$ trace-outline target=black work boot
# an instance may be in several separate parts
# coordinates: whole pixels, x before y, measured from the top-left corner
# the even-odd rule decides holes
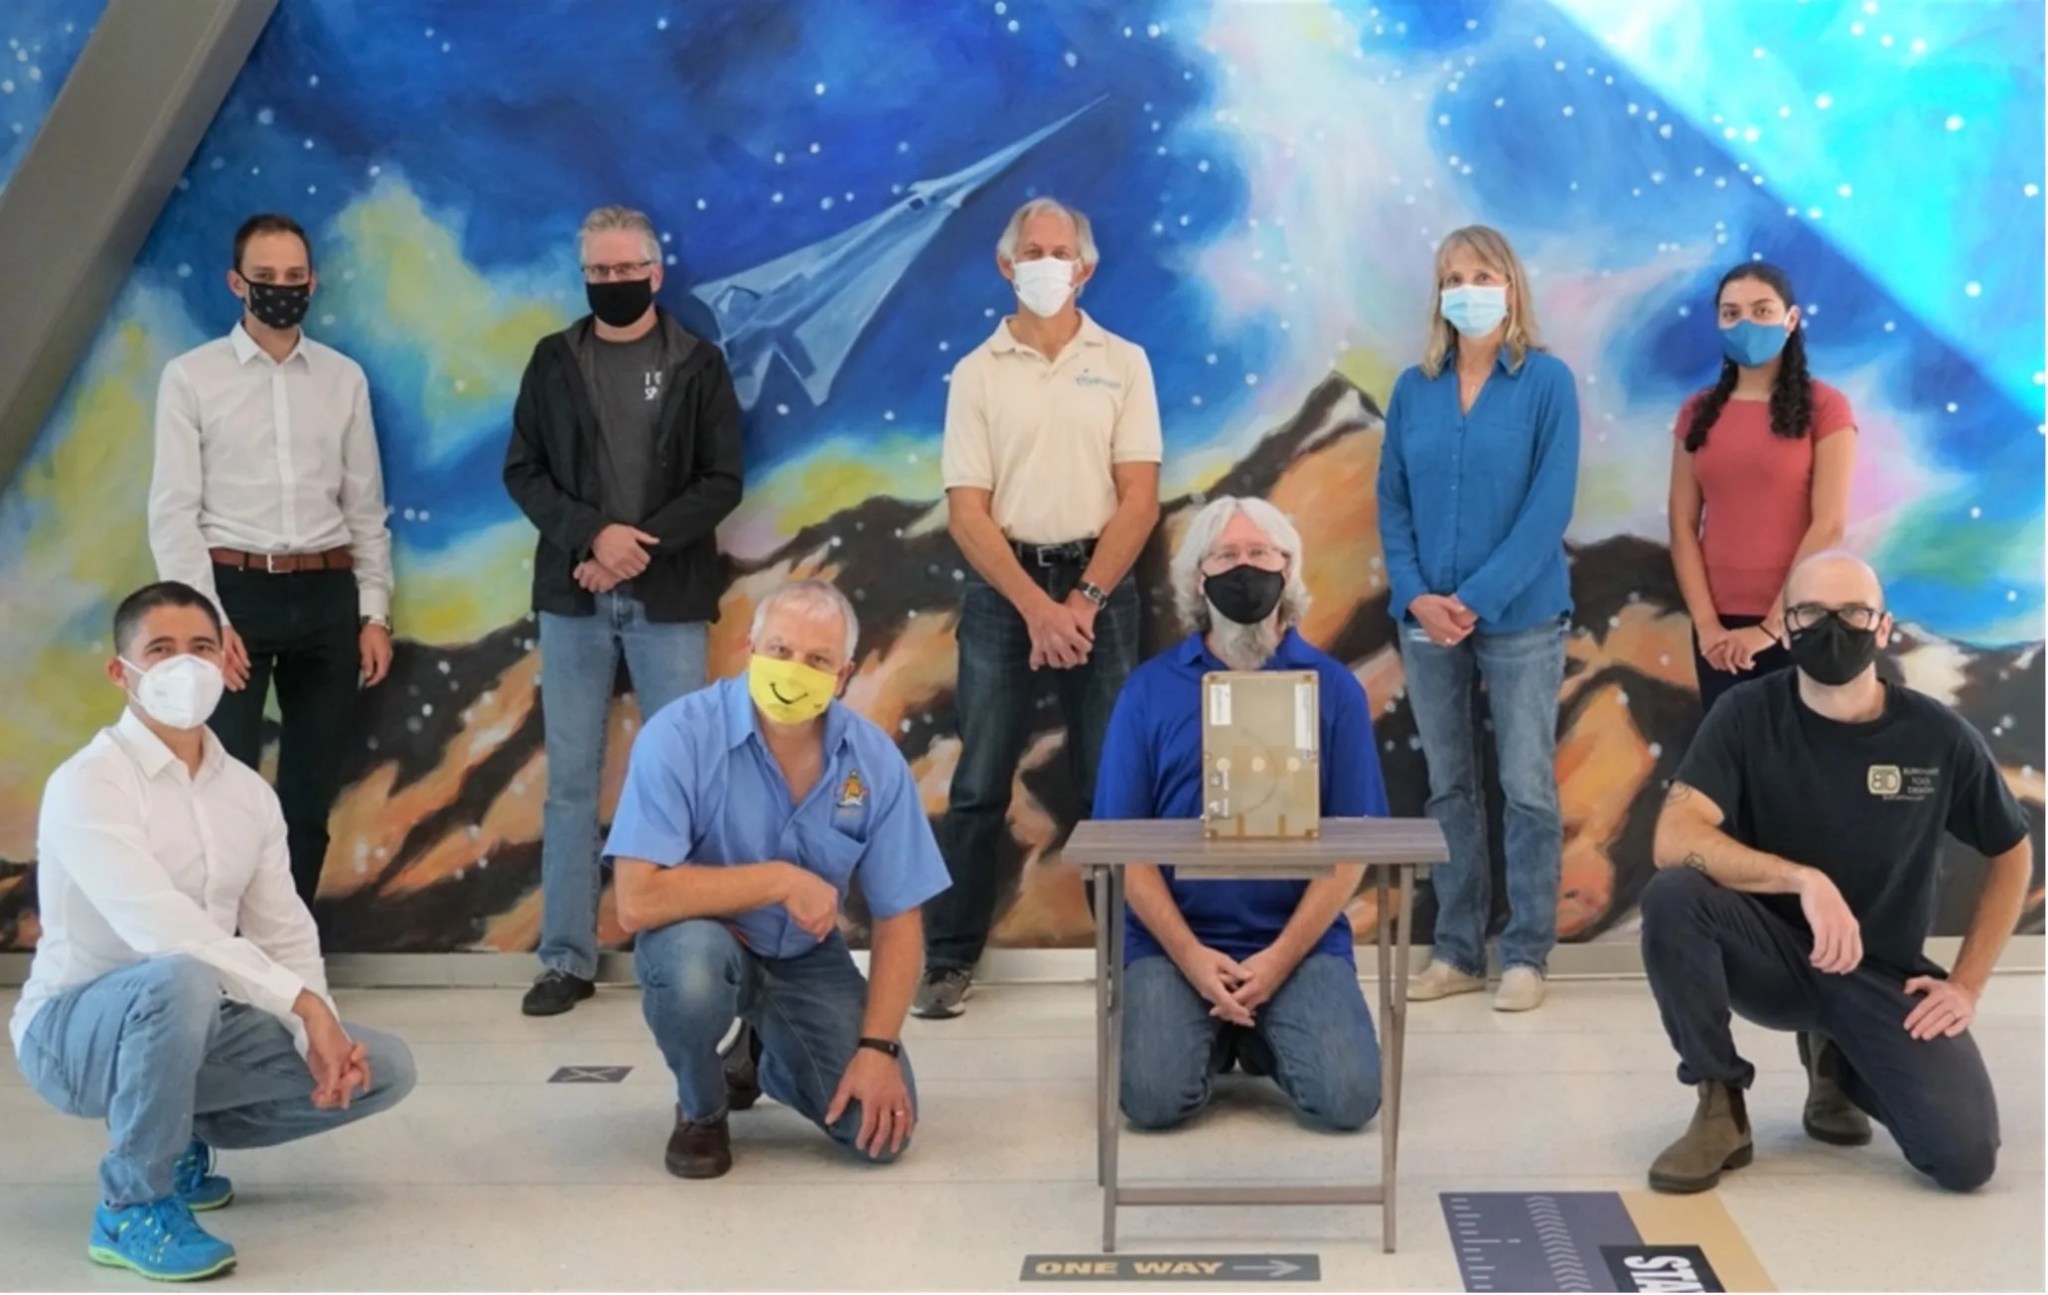
[[[1809,1078],[1809,1090],[1804,1107],[1803,1126],[1809,1137],[1832,1145],[1852,1147],[1870,1144],[1873,1135],[1869,1117],[1850,1100],[1840,1083],[1842,1054],[1833,1041],[1818,1033],[1800,1032],[1797,1036],[1798,1054]]]

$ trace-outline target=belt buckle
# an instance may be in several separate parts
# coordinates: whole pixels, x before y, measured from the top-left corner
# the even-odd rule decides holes
[[[263,556],[265,572],[271,574],[277,574],[277,569],[275,562],[276,554],[266,552]]]

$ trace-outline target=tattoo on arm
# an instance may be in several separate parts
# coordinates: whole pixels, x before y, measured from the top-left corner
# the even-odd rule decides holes
[[[1695,793],[1686,783],[1673,781],[1665,799],[1665,805],[1670,806],[1680,804],[1692,798]]]
[[[1691,852],[1682,861],[1685,866],[1703,873],[1708,871],[1707,864],[1703,856],[1696,852]]]

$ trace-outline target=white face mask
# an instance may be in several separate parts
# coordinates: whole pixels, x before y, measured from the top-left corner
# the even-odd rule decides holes
[[[211,717],[224,691],[224,677],[220,666],[190,654],[165,659],[147,671],[122,657],[121,662],[140,676],[134,685],[133,696],[145,714],[168,728],[184,730],[198,728]]]
[[[1059,312],[1073,293],[1077,263],[1049,256],[1013,263],[1014,285],[1019,301],[1029,310],[1042,317],[1049,317]]]

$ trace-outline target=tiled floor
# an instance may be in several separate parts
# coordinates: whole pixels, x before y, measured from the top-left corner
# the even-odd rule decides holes
[[[629,990],[607,990],[568,1017],[536,1022],[518,1016],[516,990],[343,992],[344,1012],[407,1038],[419,1058],[421,1087],[385,1118],[291,1148],[225,1157],[241,1198],[211,1222],[243,1255],[231,1284],[252,1289],[982,1289],[1015,1286],[1025,1253],[1092,1253],[1099,1245],[1100,1200],[1093,1174],[1091,995],[1081,985],[984,989],[960,1021],[910,1024],[925,1114],[915,1149],[887,1170],[851,1165],[791,1113],[769,1103],[735,1119],[737,1168],[710,1184],[672,1180],[660,1164],[673,1096]],[[1541,1012],[1499,1017],[1478,995],[1413,1008],[1402,1157],[1401,1251],[1382,1255],[1376,1209],[1131,1209],[1122,1218],[1123,1251],[1308,1251],[1321,1255],[1325,1289],[1459,1289],[1437,1194],[1446,1190],[1630,1190],[1691,1111],[1641,981],[1559,981]],[[1743,1028],[1743,1043],[1762,1071],[1753,1100],[1759,1158],[1720,1189],[1725,1204],[1780,1289],[2042,1289],[2044,988],[2037,974],[1995,980],[1977,1027],[1999,1091],[2005,1146],[1997,1179],[1971,1198],[1948,1197],[1915,1178],[1881,1132],[1876,1146],[1846,1151],[1807,1141],[1798,1127],[1801,1082],[1790,1039]],[[9,1056],[0,1081],[0,1288],[136,1289],[141,1281],[89,1266],[83,1254],[102,1130],[53,1113],[25,1088]],[[1222,1106],[1182,1133],[1124,1137],[1127,1178],[1357,1178],[1377,1173],[1378,1125],[1347,1139],[1297,1130],[1250,1080],[1230,1080]],[[545,1084],[560,1064],[631,1064],[621,1086]]]

